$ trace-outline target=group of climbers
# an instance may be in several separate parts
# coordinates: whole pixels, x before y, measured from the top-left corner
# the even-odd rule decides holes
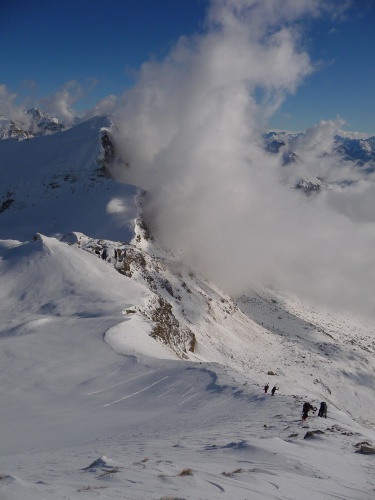
[[[275,386],[274,386],[271,391],[272,397],[275,393],[277,389],[278,390],[279,389]],[[264,387],[264,392],[267,393],[268,393],[269,386],[268,382]]]
[[[310,410],[311,411],[316,412],[318,407],[312,406],[310,403],[306,402],[303,404],[302,415],[302,420],[306,420],[308,418]],[[322,417],[327,418],[327,406],[326,402],[321,402],[320,407],[318,413],[318,417]],[[264,392],[268,394],[269,387],[269,383],[267,383],[264,387]],[[271,389],[271,393],[273,396],[278,388],[275,386]]]
[[[310,403],[306,402],[303,404],[302,415],[302,420],[306,420],[307,419],[309,415],[308,414],[311,409],[314,413],[317,411],[317,407],[312,406]],[[326,402],[321,402],[320,407],[318,413],[318,417],[322,417],[327,418],[327,406]]]

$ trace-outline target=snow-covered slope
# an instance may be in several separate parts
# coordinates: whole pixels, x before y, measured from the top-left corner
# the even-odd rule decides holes
[[[328,420],[311,417],[306,423],[300,420],[300,409],[307,395],[281,382],[276,396],[266,395],[250,375],[218,363],[182,361],[148,336],[152,326],[141,313],[150,298],[147,288],[115,271],[111,263],[78,248],[47,237],[40,237],[35,241],[22,245],[3,245],[1,267],[2,297],[1,352],[1,435],[2,448],[0,485],[2,498],[77,498],[91,494],[98,498],[156,499],[167,498],[211,499],[222,498],[299,498],[308,492],[309,498],[340,498],[370,500],[375,486],[371,456],[358,452],[362,443],[374,441],[374,432],[355,423],[342,411],[329,404]],[[236,347],[235,331],[226,340],[233,353]],[[253,348],[262,356],[262,346],[253,335]],[[216,358],[215,350],[206,345],[206,355]],[[306,391],[315,405],[320,400]],[[270,375],[271,381],[281,379]]]
[[[238,297],[231,297],[157,244],[142,217],[142,193],[138,188],[117,183],[107,175],[113,153],[108,132],[111,125],[106,117],[98,117],[63,132],[23,141],[0,141],[0,281],[1,315],[0,328],[1,416],[0,497],[6,499],[62,498],[193,499],[333,498],[369,500],[374,496],[373,455],[364,453],[375,445],[374,350],[373,323],[356,315],[312,306],[284,292],[257,287]],[[301,421],[301,406],[307,400],[317,407],[322,400],[328,402],[328,419],[312,416],[305,422]],[[279,388],[274,396],[262,392],[266,381]]]
[[[134,197],[138,190],[131,186],[126,186],[115,182],[106,175],[105,156],[102,140],[110,123],[107,117],[96,117],[62,133],[34,138],[28,141],[0,141],[0,237],[23,240],[32,238],[34,231],[49,235],[61,235],[76,230],[88,235],[117,240],[129,240],[133,234],[128,222],[134,219],[137,210],[134,203]]]

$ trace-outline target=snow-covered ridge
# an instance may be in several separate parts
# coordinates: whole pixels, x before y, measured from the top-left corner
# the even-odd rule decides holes
[[[111,157],[107,140],[111,123],[107,117],[96,117],[61,133],[37,137],[29,141],[0,141],[0,212],[3,236],[21,240],[29,240],[36,231],[48,235],[62,235],[77,229],[91,236],[130,240],[133,233],[131,220],[135,219],[136,209],[134,198],[138,191],[136,187],[120,184],[109,177],[108,170]]]
[[[231,297],[178,260],[175,256],[158,245],[151,235],[142,218],[136,218],[134,238],[129,244],[87,238],[83,235],[73,235],[63,240],[96,256],[121,274],[143,285],[151,293],[142,308],[137,307],[129,314],[140,314],[150,324],[150,337],[157,340],[168,350],[182,359],[198,362],[218,362],[246,375],[260,387],[269,373],[273,373],[271,379],[288,394],[308,393],[338,408],[345,408],[354,419],[375,428],[375,421],[371,417],[375,412],[371,385],[358,389],[356,381],[358,366],[362,366],[363,377],[369,377],[374,381],[371,361],[375,353],[374,329],[372,323],[364,321],[361,317],[344,311],[335,312],[311,305],[288,294],[260,287],[249,291],[240,297]],[[341,390],[342,376],[346,377],[346,391]]]
[[[219,492],[244,500],[255,490],[258,498],[269,498],[276,485],[290,500],[298,500],[306,490],[313,499],[325,495],[370,500],[374,485],[369,450],[374,450],[375,433],[357,423],[346,414],[356,407],[364,415],[373,415],[371,386],[360,386],[356,377],[372,377],[371,330],[357,319],[310,307],[290,296],[266,289],[253,290],[235,301],[202,277],[193,273],[151,239],[142,221],[137,221],[134,240],[128,244],[93,239],[74,232],[60,241],[40,235],[28,244],[0,244],[0,272],[3,310],[0,328],[2,382],[4,386],[1,435],[4,457],[0,485],[5,498],[39,498],[47,486],[55,498],[80,498],[84,492],[94,492],[109,500],[126,491],[127,498],[141,500],[147,491],[151,498],[169,498],[172,491],[180,498],[216,499]],[[161,296],[169,305],[181,329],[186,323],[196,336],[194,351],[177,352],[178,338],[174,346],[152,336],[153,316]],[[328,418],[323,420],[312,414],[306,423],[300,420],[300,411],[306,399],[318,407],[321,400],[328,402]],[[262,392],[265,381],[278,388],[275,396]]]

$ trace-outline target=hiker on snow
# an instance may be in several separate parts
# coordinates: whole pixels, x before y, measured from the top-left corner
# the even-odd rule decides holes
[[[269,388],[269,384],[267,383],[264,387],[264,392],[267,393]]]
[[[276,391],[277,390],[279,389],[275,386],[274,386],[271,391],[271,394],[274,395]]]
[[[322,417],[327,418],[327,406],[326,402],[321,402],[318,414],[318,417]]]
[[[310,404],[311,403],[305,402],[303,406],[302,415],[302,420],[306,420],[308,417],[308,412],[311,411],[311,410],[315,412],[318,409]]]

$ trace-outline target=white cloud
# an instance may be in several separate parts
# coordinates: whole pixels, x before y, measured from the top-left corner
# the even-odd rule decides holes
[[[126,200],[118,198],[114,198],[110,200],[110,201],[107,205],[106,209],[107,213],[112,214],[123,214],[129,212],[129,208],[126,203]]]
[[[72,125],[77,115],[73,107],[73,106],[83,95],[83,87],[75,81],[71,80],[66,83],[53,94],[43,97],[39,99],[39,107],[46,113],[58,117],[61,122],[66,126]]]
[[[181,38],[164,60],[144,63],[140,71],[138,83],[120,98],[111,95],[99,102],[85,117],[111,112],[117,126],[116,147],[130,168],[119,167],[118,171],[123,180],[148,190],[145,210],[153,230],[165,244],[183,253],[185,261],[201,269],[232,293],[238,293],[252,283],[259,281],[290,289],[317,299],[345,305],[371,303],[375,292],[374,231],[374,174],[363,176],[349,164],[345,164],[333,149],[333,138],[343,124],[341,119],[322,122],[288,145],[300,158],[298,165],[281,166],[281,156],[268,153],[263,150],[262,134],[269,118],[279,107],[288,93],[292,93],[314,69],[308,54],[301,49],[301,28],[304,17],[340,12],[340,2],[314,0],[214,0],[208,13],[205,35]],[[54,94],[40,100],[41,109],[70,125],[76,115],[74,105],[83,94],[83,87],[73,81],[66,84]],[[307,197],[289,187],[300,177],[319,177],[328,182],[342,183],[341,187],[325,191],[318,196]],[[16,103],[16,95],[0,85],[0,112],[17,121],[29,119]],[[108,211],[119,215],[125,209],[117,199],[108,205]]]
[[[25,108],[21,105],[16,104],[17,95],[14,93],[8,90],[6,86],[0,83],[0,114],[13,121],[18,125],[26,129],[28,129],[31,125],[31,120],[30,116],[25,114]]]
[[[117,96],[113,95],[109,95],[96,103],[94,107],[86,112],[84,116],[85,120],[95,116],[107,114],[111,114],[114,110],[117,103]]]
[[[93,89],[97,83],[95,79],[87,79],[83,85],[73,80],[67,82],[51,94],[37,98],[28,96],[22,98],[15,93],[8,90],[6,86],[0,84],[0,113],[17,124],[25,129],[31,129],[33,125],[30,114],[25,114],[25,110],[32,106],[38,107],[42,112],[58,118],[64,125],[68,127],[72,125],[79,115],[82,119],[88,119],[94,116],[112,113],[115,108],[117,101],[117,96],[109,95],[96,103],[93,108],[84,112],[79,112],[75,109],[75,105]],[[37,84],[34,82],[24,82],[32,89]]]
[[[209,11],[206,35],[180,39],[169,55],[161,62],[151,61],[142,66],[138,83],[122,97],[114,116],[118,128],[117,147],[131,167],[121,171],[124,180],[149,190],[145,209],[152,228],[164,242],[175,250],[183,252],[185,260],[200,268],[231,292],[239,292],[253,282],[260,281],[284,287],[320,300],[346,304],[371,301],[374,293],[375,265],[372,249],[375,242],[374,228],[368,224],[373,204],[370,199],[374,187],[343,191],[328,191],[317,197],[307,197],[290,188],[290,182],[295,175],[321,176],[337,181],[348,176],[357,181],[358,174],[343,165],[332,149],[334,135],[343,122],[339,119],[319,124],[293,145],[302,159],[297,172],[281,166],[281,157],[263,151],[261,135],[268,118],[278,107],[288,92],[292,92],[313,69],[308,54],[300,50],[299,34],[293,23],[308,15],[316,16],[336,3],[296,0],[216,0]],[[356,207],[356,199],[365,193],[367,201]],[[357,221],[367,218],[366,226]],[[349,215],[350,210],[357,212],[355,217]]]

